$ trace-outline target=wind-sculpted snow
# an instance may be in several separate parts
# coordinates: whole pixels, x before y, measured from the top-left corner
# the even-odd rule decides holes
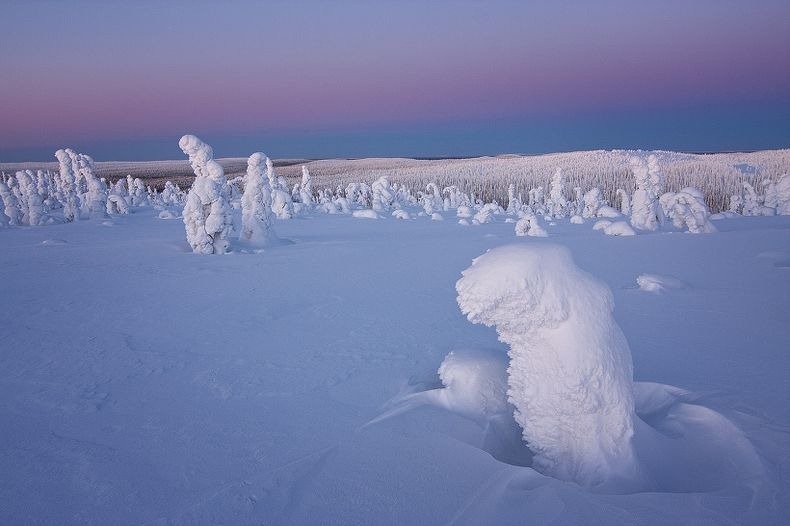
[[[628,344],[612,315],[613,305],[611,293],[607,287],[575,266],[567,249],[553,245],[511,245],[495,249],[475,259],[456,285],[459,306],[471,322],[495,327],[500,339],[509,346],[508,398],[516,408],[516,420],[522,428],[525,441],[536,455],[535,462],[540,469],[561,479],[572,480],[586,486],[596,486],[613,477],[633,476],[633,461],[630,441],[633,434],[632,362]]]

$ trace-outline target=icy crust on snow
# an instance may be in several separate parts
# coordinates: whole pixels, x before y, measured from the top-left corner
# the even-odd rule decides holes
[[[509,345],[509,399],[516,409],[515,419],[523,429],[524,439],[535,454],[535,464],[541,470],[563,480],[571,480],[586,486],[595,486],[614,476],[624,476],[633,469],[630,441],[633,431],[632,361],[627,341],[612,315],[613,299],[608,287],[575,266],[566,247],[546,245],[512,245],[494,249],[475,259],[456,285],[459,306],[471,322],[495,327],[501,341]]]

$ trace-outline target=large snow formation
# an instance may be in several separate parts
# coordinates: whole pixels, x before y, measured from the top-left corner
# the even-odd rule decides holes
[[[607,286],[575,266],[569,251],[561,246],[520,244],[496,248],[475,259],[456,285],[458,305],[471,322],[495,327],[500,340],[509,346],[509,400],[516,408],[515,419],[523,429],[523,437],[535,455],[535,465],[548,474],[586,486],[594,486],[614,477],[630,475],[633,468],[631,438],[634,432],[634,408],[631,353],[626,340],[612,314],[613,298]]]
[[[230,247],[229,238],[233,230],[232,211],[229,201],[227,183],[222,166],[214,160],[212,148],[193,135],[184,135],[179,142],[179,146],[188,157],[196,177],[189,191],[183,213],[183,218],[186,230],[187,240],[195,253],[206,254],[225,253]]]

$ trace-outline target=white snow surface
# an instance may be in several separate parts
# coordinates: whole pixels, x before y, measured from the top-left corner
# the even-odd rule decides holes
[[[192,254],[180,221],[158,221],[159,210],[144,207],[105,220],[0,229],[2,319],[0,344],[0,524],[681,524],[786,524],[790,511],[790,352],[790,216],[721,218],[715,232],[702,237],[655,231],[625,239],[574,226],[566,218],[546,226],[551,238],[518,237],[502,218],[472,229],[431,219],[360,221],[348,215],[311,214],[276,223],[277,234],[295,242],[254,253],[237,252],[210,257]],[[502,389],[508,351],[493,328],[472,324],[459,312],[454,285],[473,259],[491,249],[514,243],[525,246],[556,244],[568,247],[576,264],[610,289],[615,308],[611,315],[628,341],[633,361],[634,436],[632,443],[639,473],[592,489],[551,476],[526,447]],[[687,285],[682,294],[646,294],[632,286],[635,275],[672,276]]]

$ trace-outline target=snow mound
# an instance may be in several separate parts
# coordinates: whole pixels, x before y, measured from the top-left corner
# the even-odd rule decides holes
[[[570,223],[573,224],[582,224],[584,223],[584,219],[579,215],[573,215],[570,219]]]
[[[509,400],[515,407],[515,420],[522,427],[524,439],[535,454],[535,467],[552,476],[590,487],[602,484],[608,479],[632,475],[634,468],[631,447],[634,411],[631,355],[625,337],[612,316],[613,298],[607,286],[575,266],[568,250],[562,246],[521,244],[496,248],[475,259],[456,284],[458,305],[471,322],[495,327],[501,341],[509,345]]]
[[[407,220],[411,219],[411,218],[410,214],[406,211],[402,209],[393,210],[391,216],[397,219]]]
[[[676,278],[654,274],[642,274],[635,278],[640,290],[649,292],[660,293],[666,290],[678,290],[687,288],[686,284]]]
[[[365,209],[361,210],[357,210],[352,213],[352,216],[356,218],[373,219],[379,219],[380,217],[374,210],[370,209]]]
[[[609,220],[605,219],[603,219],[598,221],[592,226],[593,230],[604,230],[613,224],[613,222]]]
[[[614,218],[621,217],[621,214],[615,209],[609,206],[602,206],[596,211],[596,216],[602,218]]]
[[[450,352],[439,367],[438,373],[444,388],[436,391],[436,403],[449,410],[463,415],[470,419],[482,421],[493,416],[508,412],[509,408],[507,401],[507,356],[501,352],[464,349]]]
[[[158,214],[158,218],[163,220],[176,219],[178,216],[172,212],[168,210],[163,210]]]
[[[637,234],[632,227],[625,221],[618,221],[612,223],[605,228],[604,229],[604,234],[612,236],[633,236]]]
[[[47,239],[41,242],[41,245],[48,246],[60,246],[68,244],[69,243],[65,240],[61,239],[56,239],[52,238],[54,239]]]
[[[440,213],[436,212],[432,214],[431,215],[431,220],[437,221],[441,221],[445,219],[444,218]]]

